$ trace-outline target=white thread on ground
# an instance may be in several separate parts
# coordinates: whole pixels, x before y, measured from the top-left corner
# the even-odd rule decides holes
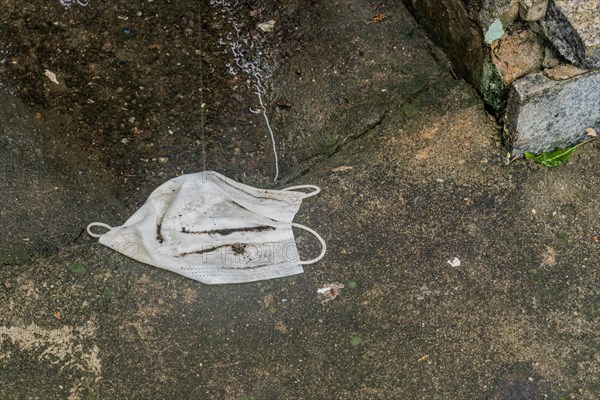
[[[77,4],[84,7],[89,5],[89,1],[87,0],[59,0],[62,6],[68,8],[74,4]]]
[[[275,167],[276,171],[274,181],[277,181],[279,174],[278,157],[274,135],[274,134],[270,125],[268,117],[266,112],[266,108],[263,103],[262,97],[258,88],[256,93],[257,93],[260,104],[263,110],[263,116],[265,120],[267,127],[269,131],[272,144],[275,162]]]
[[[251,77],[255,91],[262,109],[262,113],[268,129],[272,145],[275,162],[275,175],[274,180],[277,181],[279,174],[279,165],[277,149],[274,133],[269,121],[266,110],[266,106],[263,100],[263,96],[266,91],[263,82],[271,76],[268,64],[262,59],[263,53],[256,47],[254,42],[248,35],[248,33],[242,34],[241,29],[233,18],[233,9],[240,4],[237,0],[230,3],[228,0],[211,0],[210,5],[221,7],[221,12],[236,33],[229,32],[224,41],[221,37],[218,42],[220,46],[228,46],[235,60],[235,66],[230,64],[226,64],[229,74],[233,75],[237,75],[238,71],[236,67]],[[245,48],[246,49],[249,54],[244,53]],[[249,110],[254,113],[252,109]]]

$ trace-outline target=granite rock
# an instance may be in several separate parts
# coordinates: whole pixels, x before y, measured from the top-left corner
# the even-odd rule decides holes
[[[483,32],[487,32],[490,26],[498,19],[504,27],[510,27],[519,14],[519,0],[480,0],[481,4],[478,19],[479,24]]]
[[[519,13],[521,18],[526,21],[537,21],[541,19],[545,16],[548,4],[548,0],[520,0],[520,11]]]
[[[546,36],[566,59],[579,66],[590,68],[600,66],[600,1],[592,0],[573,1],[569,0],[551,0],[548,5],[548,9],[545,18],[540,22]]]
[[[544,57],[544,49],[538,36],[534,33],[525,29],[524,31],[508,33],[503,36],[501,40],[492,43],[491,48],[493,56],[492,60],[497,67],[507,87],[515,80],[527,74],[540,71]]]
[[[515,157],[528,152],[536,154],[573,145],[585,139],[585,128],[600,129],[600,70],[595,70],[563,80],[553,80],[541,73],[530,75],[516,81],[510,90],[507,108],[506,127],[508,138],[512,145],[512,152]]]
[[[564,80],[568,79],[584,74],[589,71],[571,64],[562,64],[551,68],[545,69],[543,72],[545,76],[553,80]]]
[[[561,64],[561,58],[559,53],[553,47],[549,46],[544,49],[545,54],[544,59],[542,65],[543,68],[553,68]]]
[[[485,62],[483,69],[482,80],[479,90],[485,102],[499,113],[506,105],[507,93],[511,83],[517,79],[527,74],[540,71],[544,57],[544,49],[538,36],[530,31],[525,30],[519,32],[505,33],[500,40],[495,40],[490,47],[491,55]]]

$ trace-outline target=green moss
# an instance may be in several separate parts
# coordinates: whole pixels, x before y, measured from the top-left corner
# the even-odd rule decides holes
[[[504,106],[503,96],[506,89],[504,82],[499,70],[497,68],[488,58],[484,62],[482,78],[480,89],[484,101],[497,111],[500,111]]]
[[[568,244],[569,240],[568,236],[566,234],[562,233],[557,233],[556,236],[560,244],[564,245]]]
[[[330,156],[336,152],[340,145],[339,138],[337,134],[329,134],[324,137],[319,147],[319,154],[324,154],[322,155]]]
[[[598,314],[598,310],[596,306],[592,305],[589,305],[591,306],[585,308],[584,311],[585,316],[590,320],[591,320],[595,319]]]
[[[9,248],[0,249],[0,263],[7,265],[23,265],[31,261],[31,257],[27,254],[21,250],[17,249]]]
[[[357,335],[352,335],[350,339],[350,344],[355,347],[361,345],[363,342],[361,337]]]
[[[86,269],[84,265],[80,263],[72,263],[67,266],[67,269],[72,272],[77,274],[81,274],[85,273]]]
[[[402,114],[407,117],[409,118],[414,116],[418,113],[419,109],[418,105],[414,103],[406,103],[401,109]]]

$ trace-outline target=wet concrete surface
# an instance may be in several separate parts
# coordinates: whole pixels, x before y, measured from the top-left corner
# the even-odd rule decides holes
[[[283,182],[278,185],[309,183],[321,186],[324,192],[305,201],[295,220],[316,229],[329,244],[326,258],[297,276],[248,284],[209,286],[131,260],[83,237],[51,254],[20,263],[5,263],[0,271],[0,393],[4,398],[159,399],[165,398],[238,399],[354,398],[365,399],[597,399],[600,395],[599,323],[600,273],[599,172],[595,169],[600,149],[594,142],[580,148],[566,165],[551,170],[522,162],[503,165],[498,128],[471,87],[453,77],[442,55],[429,44],[405,9],[399,4],[344,2],[282,3],[282,29],[306,29],[306,51],[290,52],[275,67],[270,104],[285,95],[292,103],[290,110],[270,108],[282,152]],[[312,36],[313,28],[360,23],[352,33],[369,48],[370,56],[356,61],[339,82],[321,67],[326,64],[345,65],[349,49],[340,43],[341,28]],[[271,176],[269,147],[257,153],[266,169],[238,171],[240,181],[267,185]],[[153,187],[139,189],[125,185],[113,189],[127,205],[141,204]],[[318,246],[310,236],[297,231],[300,254],[306,259],[318,254]],[[316,290],[336,281],[345,285],[336,298],[324,304]],[[309,84],[291,83],[285,75],[298,64]],[[374,73],[380,65],[407,66],[405,74],[391,68]],[[351,97],[346,105],[327,105],[330,99]],[[311,64],[308,60],[320,60],[318,48],[332,59]],[[265,135],[264,126],[257,124],[254,135]],[[389,16],[378,23],[372,19],[381,14]],[[368,76],[368,84],[352,77]],[[449,265],[457,257],[461,265]]]
[[[80,150],[65,142],[60,136],[52,134],[19,99],[0,88],[0,166],[2,173],[0,184],[0,220],[5,232],[0,238],[0,262],[10,264],[22,264],[32,256],[53,254],[59,249],[75,242],[84,234],[84,227],[91,218],[115,218],[122,210],[121,204],[110,192],[100,172],[86,166]]]

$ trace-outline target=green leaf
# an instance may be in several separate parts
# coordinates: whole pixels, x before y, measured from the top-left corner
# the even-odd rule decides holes
[[[529,152],[525,152],[525,158],[534,160],[537,163],[544,165],[548,167],[555,167],[560,165],[567,161],[575,149],[586,142],[581,143],[576,145],[565,149],[561,149],[549,152],[545,152],[537,156]]]

